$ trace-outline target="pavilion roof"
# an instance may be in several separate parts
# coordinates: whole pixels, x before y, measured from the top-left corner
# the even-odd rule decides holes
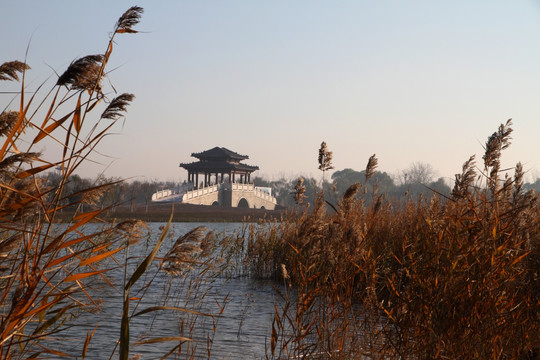
[[[223,160],[221,161],[233,160],[237,161],[244,160],[249,158],[249,156],[239,154],[224,147],[216,147],[212,148],[212,149],[197,153],[192,153],[191,156],[195,157],[201,160],[211,161],[214,160]]]
[[[179,165],[189,171],[197,172],[204,173],[202,172],[211,173],[228,173],[232,171],[251,172],[259,170],[259,167],[240,163],[234,163],[223,161],[197,161],[199,162],[186,163],[182,163]]]

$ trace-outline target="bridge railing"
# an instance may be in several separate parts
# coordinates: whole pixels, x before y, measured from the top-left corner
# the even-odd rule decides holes
[[[191,199],[200,196],[208,194],[219,191],[220,187],[219,184],[217,184],[197,189],[196,189],[189,191],[184,194],[183,199]]]
[[[254,188],[255,194],[256,196],[265,200],[268,201],[272,202],[273,204],[277,204],[277,202],[276,198],[268,193],[268,192],[260,190],[261,189]]]
[[[254,184],[236,183],[223,183],[221,184],[216,184],[197,189],[193,189],[188,191],[183,192],[182,200],[188,200],[197,197],[213,193],[222,190],[245,191],[253,191],[257,197],[276,204],[277,203],[276,198],[267,192],[257,188]],[[169,189],[159,191],[152,195],[152,201],[159,200],[180,193]]]
[[[221,185],[221,189],[228,190],[238,190],[249,191],[253,191],[255,188],[254,184],[236,183],[222,183],[224,184],[219,184]]]
[[[152,195],[152,201],[155,201],[169,196],[173,195],[173,191],[169,189],[164,190],[158,191]]]
[[[194,186],[192,183],[183,183],[176,187],[171,189],[163,189],[158,191],[153,194],[152,195],[152,201],[159,201],[165,199],[169,197],[175,197],[182,194],[186,193],[188,191],[193,190]]]

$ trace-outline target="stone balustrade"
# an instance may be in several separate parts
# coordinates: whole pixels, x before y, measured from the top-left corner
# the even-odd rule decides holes
[[[169,196],[173,195],[173,194],[172,190],[168,189],[164,190],[162,190],[157,192],[152,195],[152,201],[156,201]]]
[[[188,191],[184,194],[183,199],[187,200],[192,199],[198,196],[202,196],[208,194],[219,191],[221,187],[217,184],[197,189],[193,189],[195,190]]]
[[[253,184],[236,182],[234,183],[224,183],[216,184],[197,189],[193,189],[186,191],[174,191],[170,189],[159,191],[152,195],[152,201],[171,201],[174,196],[182,202],[189,203],[203,204],[210,205],[216,202],[230,204],[227,206],[236,206],[241,198],[247,199],[248,203],[258,207],[262,206],[273,209],[277,203],[276,198],[271,195],[268,189],[258,188]],[[221,191],[229,192],[234,195],[229,195],[228,200],[223,200]]]

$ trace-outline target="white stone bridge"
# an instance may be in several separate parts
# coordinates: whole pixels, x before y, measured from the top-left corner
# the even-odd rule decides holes
[[[155,193],[152,197],[152,201],[158,202],[173,201],[189,204],[204,205],[216,205],[226,207],[254,208],[274,210],[277,202],[271,193],[271,188],[256,187],[251,181],[251,173],[259,169],[259,167],[245,164],[241,160],[249,159],[248,155],[242,155],[223,147],[215,147],[211,149],[197,153],[190,154],[199,161],[188,163],[181,163],[180,166],[188,171],[188,180],[178,191],[166,190]]]
[[[257,187],[253,184],[237,183],[220,183],[196,189],[184,191],[163,190],[152,195],[152,202],[179,202],[188,204],[203,205],[213,205],[229,207],[252,208],[274,210],[277,203],[276,198],[271,195],[271,189],[267,188]]]

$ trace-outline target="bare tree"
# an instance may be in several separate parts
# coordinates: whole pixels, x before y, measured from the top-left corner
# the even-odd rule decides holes
[[[406,169],[399,172],[397,176],[397,182],[403,185],[406,184],[428,184],[434,181],[436,176],[436,172],[431,164],[420,162],[414,162]]]

